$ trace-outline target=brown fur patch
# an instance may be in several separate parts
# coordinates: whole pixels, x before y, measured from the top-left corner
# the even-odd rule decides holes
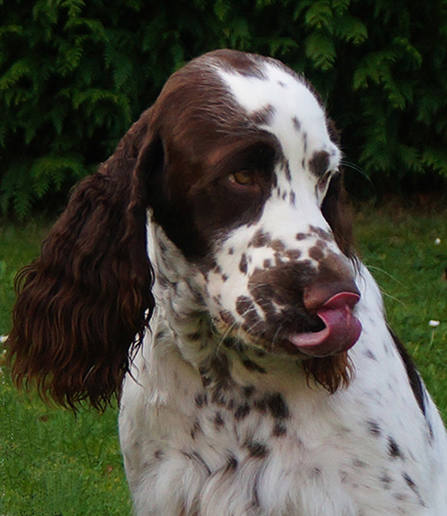
[[[331,395],[341,388],[346,388],[350,382],[354,371],[352,363],[346,351],[335,356],[319,358],[311,358],[303,361],[303,367],[309,380],[312,379],[319,385],[326,389]]]

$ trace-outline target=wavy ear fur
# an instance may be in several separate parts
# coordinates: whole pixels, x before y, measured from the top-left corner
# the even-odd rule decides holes
[[[119,390],[129,364],[129,356],[141,341],[154,307],[154,302],[151,290],[153,275],[146,248],[146,194],[139,159],[141,148],[149,137],[150,109],[124,136],[113,155],[101,166],[96,174],[85,179],[77,186],[66,209],[52,229],[43,245],[40,257],[21,271],[16,279],[18,297],[13,313],[13,327],[8,340],[9,346],[8,354],[14,380],[18,386],[36,384],[44,398],[52,397],[60,404],[74,408],[76,403],[86,399],[94,408],[103,408]],[[146,158],[144,170],[149,170],[150,166]]]

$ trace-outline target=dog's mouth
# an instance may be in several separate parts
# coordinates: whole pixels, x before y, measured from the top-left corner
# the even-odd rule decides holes
[[[358,294],[351,292],[341,292],[333,296],[327,301],[317,310],[316,314],[324,326],[321,330],[299,333],[292,333],[288,335],[287,340],[297,350],[306,355],[313,357],[323,357],[337,354],[349,350],[357,341],[360,336],[362,328],[361,323],[353,313],[353,309],[360,298]]]

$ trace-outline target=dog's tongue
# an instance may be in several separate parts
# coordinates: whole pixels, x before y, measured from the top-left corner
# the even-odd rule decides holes
[[[288,340],[300,350],[304,354],[315,357],[321,357],[338,354],[351,348],[356,342],[360,335],[362,327],[360,322],[352,313],[352,309],[361,297],[357,294],[349,292],[341,292],[330,298],[316,313],[324,323],[326,327],[322,330],[318,332],[310,332],[290,335]]]

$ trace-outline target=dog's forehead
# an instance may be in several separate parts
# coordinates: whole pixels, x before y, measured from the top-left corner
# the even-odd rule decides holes
[[[321,106],[302,79],[291,71],[290,71],[267,61],[262,63],[261,74],[243,74],[229,68],[218,68],[218,73],[225,82],[238,102],[249,112],[259,111],[267,105],[271,105],[275,109],[286,110],[290,113],[300,107],[300,115],[309,121],[324,118]]]
[[[260,73],[252,74],[243,74],[228,68],[218,68],[218,73],[239,105],[250,115],[258,113],[265,113],[261,124],[263,128],[275,134],[281,143],[286,155],[293,155],[293,150],[297,144],[297,138],[298,134],[306,139],[306,146],[310,152],[326,151],[331,158],[335,160],[339,158],[338,148],[331,142],[326,123],[326,116],[323,108],[304,81],[298,75],[274,61],[267,60],[260,63]]]

